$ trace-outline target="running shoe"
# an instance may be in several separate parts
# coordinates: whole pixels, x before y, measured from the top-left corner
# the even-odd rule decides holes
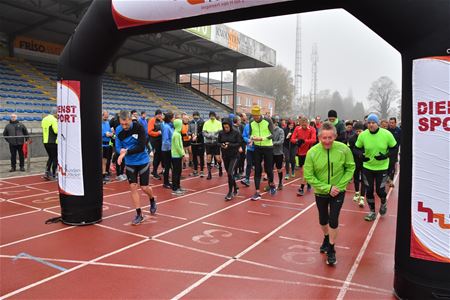
[[[183,190],[178,189],[177,190],[172,192],[172,195],[178,196],[182,196],[186,193],[182,191]]]
[[[239,192],[239,188],[237,188],[233,193],[233,197],[234,197],[238,196]]]
[[[194,177],[198,176],[198,172],[197,171],[193,171],[190,175],[190,176]]]
[[[225,201],[229,201],[232,200],[233,196],[232,193],[228,193],[225,197]]]
[[[295,178],[295,173],[292,173],[291,176],[293,178]]]
[[[323,242],[321,246],[320,247],[320,253],[327,253],[329,246],[329,235],[325,235],[327,236],[324,236]]]
[[[263,181],[267,181],[268,179],[266,175],[264,176],[263,177]]]
[[[144,217],[141,215],[136,215],[134,219],[131,224],[135,226],[138,225],[144,221]]]
[[[365,205],[365,200],[364,196],[360,196],[359,199],[359,207],[363,208]]]
[[[365,217],[364,220],[370,222],[375,220],[376,218],[376,213],[373,211],[369,212]]]
[[[334,247],[330,244],[327,251],[327,258],[326,263],[331,266],[336,264],[337,262],[336,255]]]
[[[270,186],[265,186],[264,189],[265,192],[268,192],[270,190]]]
[[[384,216],[386,214],[387,210],[387,203],[385,199],[385,202],[381,204],[379,212],[381,216]]]
[[[151,215],[155,215],[155,214],[157,210],[157,206],[156,202],[154,198],[150,199],[150,211]]]
[[[243,179],[242,178],[241,183],[247,187],[251,186],[250,185],[250,183],[249,179]]]
[[[299,196],[303,196],[304,194],[304,189],[300,189],[297,191],[297,195]]]
[[[161,180],[161,175],[160,177],[157,173],[153,173],[152,176],[153,178],[157,180]]]
[[[205,179],[210,180],[212,179],[212,175],[211,172],[208,172],[207,178]]]
[[[290,177],[289,174],[285,174],[287,175],[283,178],[286,180],[289,180]]]
[[[221,167],[219,167],[219,175],[218,173],[219,177],[221,177],[223,176],[223,171]]]
[[[170,184],[165,184],[164,183],[163,188],[169,189],[172,189],[172,185]]]
[[[204,176],[204,172],[202,171],[200,171],[200,177],[203,178]]]
[[[356,202],[360,201],[360,192],[355,192],[355,194],[353,198],[353,201]]]
[[[272,196],[276,194],[277,190],[275,186],[276,185],[272,185],[271,187],[270,185],[270,191],[269,192]]]
[[[280,190],[280,192],[283,188],[283,184],[279,184],[278,186],[278,190]]]
[[[261,199],[261,195],[259,193],[255,193],[251,198],[252,201],[256,201]]]

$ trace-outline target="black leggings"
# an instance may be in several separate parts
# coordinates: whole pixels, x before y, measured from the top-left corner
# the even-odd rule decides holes
[[[193,144],[191,145],[192,149],[192,158],[194,170],[197,171],[199,163],[200,161],[200,171],[203,171],[204,167],[205,159],[205,150],[204,145],[200,144],[200,145]]]
[[[238,173],[242,174],[243,172],[244,174],[245,165],[246,153],[245,149],[245,145],[243,145],[242,148],[243,149],[242,153],[239,154],[238,168]]]
[[[172,190],[175,191],[179,189],[180,189],[180,184],[182,169],[182,158],[173,158],[171,159],[172,171]]]
[[[250,177],[250,176],[254,163],[253,159],[254,157],[254,151],[248,150],[246,152],[246,162],[245,177],[248,181]]]
[[[262,172],[262,162],[264,162],[264,169],[267,175],[268,179],[270,185],[273,185],[274,180],[273,175],[273,147],[255,147],[254,156],[254,160],[253,158],[255,169],[255,186],[256,190],[260,190],[260,184]]]
[[[295,163],[296,165],[295,159],[297,151],[297,147],[296,146],[291,144],[290,147],[285,147],[283,148],[285,160],[285,164],[286,174],[290,174],[290,171],[294,172],[295,170]]]
[[[381,203],[385,203],[387,194],[386,195],[385,185],[388,178],[387,174],[387,170],[374,171],[363,168],[363,173],[364,183],[366,186],[366,195],[367,201],[371,210],[373,211],[375,210],[374,191],[374,180],[376,185],[375,187],[376,192],[380,199]]]
[[[237,154],[236,156],[230,157],[225,156],[222,158],[224,163],[228,178],[228,191],[230,194],[233,190],[236,191],[237,187],[236,182],[234,178],[234,173],[236,169],[239,160],[239,156]]]
[[[48,158],[46,166],[46,171],[49,172],[51,171],[53,176],[55,175],[57,166],[57,144],[51,143],[45,143],[44,146],[48,155]]]
[[[172,167],[172,161],[171,152],[170,150],[168,151],[162,151],[162,155],[164,168],[164,173],[163,177],[164,177],[163,183],[166,185],[169,185],[169,172]]]
[[[318,209],[319,215],[319,221],[320,225],[324,226],[328,224],[330,228],[334,229],[338,228],[340,211],[344,202],[345,192],[340,192],[336,197],[326,196],[322,196],[316,195],[316,205]]]
[[[354,183],[355,191],[358,192],[360,191],[360,195],[364,196],[365,194],[365,189],[366,191],[365,185],[363,180],[362,167],[356,167],[354,173]]]
[[[162,145],[162,141],[160,140],[153,140],[151,143],[153,150],[153,168],[152,173],[153,175],[157,175],[158,173],[158,168],[160,164],[161,164],[163,159],[162,156],[162,151],[161,149]]]

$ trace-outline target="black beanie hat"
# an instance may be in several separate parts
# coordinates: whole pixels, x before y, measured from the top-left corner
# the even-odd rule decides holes
[[[332,117],[337,118],[337,112],[334,110],[329,110],[328,113],[328,118]]]

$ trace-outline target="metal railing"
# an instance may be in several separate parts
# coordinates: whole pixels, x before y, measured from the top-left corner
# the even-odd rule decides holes
[[[27,136],[12,136],[4,137],[2,134],[0,137],[0,165],[10,164],[10,159],[11,157],[9,145],[5,138],[15,138],[19,137],[28,138],[30,142],[28,143],[27,156],[25,160],[26,167],[27,171],[30,171],[31,165],[34,161],[35,162],[41,161],[47,157],[46,151],[42,141],[42,134],[31,134]],[[17,160],[19,160],[19,156],[17,154]]]

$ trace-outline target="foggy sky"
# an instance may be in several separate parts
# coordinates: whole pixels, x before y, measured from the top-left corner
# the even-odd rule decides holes
[[[318,91],[326,89],[339,91],[344,98],[351,92],[356,101],[363,101],[367,109],[367,95],[372,82],[382,76],[388,76],[395,82],[399,91],[401,87],[401,54],[361,22],[343,9],[335,9],[323,11],[306,13],[301,14],[302,20],[302,64],[303,86],[302,91],[303,95],[309,94],[311,83],[311,53],[313,43],[317,43],[319,59],[318,66]],[[276,50],[277,54],[277,63],[290,69],[294,78],[295,63],[296,15],[288,15],[277,17],[230,23],[227,25]]]

